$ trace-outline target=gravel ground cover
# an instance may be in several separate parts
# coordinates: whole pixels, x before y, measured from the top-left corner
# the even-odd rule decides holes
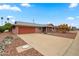
[[[17,52],[16,47],[23,45],[26,45],[27,43],[18,37],[14,34],[10,33],[3,33],[1,34],[0,35],[0,47],[2,48],[3,52],[1,50],[1,55],[4,56],[43,56],[43,55],[33,48],[27,50],[20,53]],[[7,39],[5,40],[6,42],[5,41],[6,44],[7,45],[3,45],[3,42],[6,37],[12,37],[12,40],[9,39],[8,41]],[[9,44],[8,45],[8,43],[9,43]]]

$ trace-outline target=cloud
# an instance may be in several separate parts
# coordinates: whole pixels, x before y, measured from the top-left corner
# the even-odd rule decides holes
[[[7,16],[7,18],[14,18],[14,16]]]
[[[14,24],[15,20],[15,17],[13,16],[6,16],[6,18],[10,18],[9,22],[13,24]]]
[[[27,7],[31,7],[32,6],[28,3],[22,3],[21,6]]]
[[[15,23],[15,19],[13,19],[12,18],[11,23]]]
[[[0,5],[0,10],[8,10],[17,11],[21,12],[21,9],[19,7],[15,6],[8,5],[6,4],[2,4],[4,5]]]
[[[74,26],[76,24],[72,23],[71,22],[71,26]]]
[[[68,17],[67,20],[74,20],[76,18],[72,17]]]
[[[49,24],[51,24],[51,22],[46,23]]]
[[[79,16],[76,16],[76,18],[79,18]]]
[[[78,6],[78,3],[70,3],[69,8],[73,8]]]

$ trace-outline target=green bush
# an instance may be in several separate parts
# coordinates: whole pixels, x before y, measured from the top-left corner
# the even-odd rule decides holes
[[[5,30],[9,30],[9,32],[12,28],[12,24],[10,23],[6,23],[4,26]]]
[[[5,30],[9,30],[9,32],[12,28],[12,25],[13,24],[9,23],[4,24],[6,25],[0,26],[0,31],[2,34]]]
[[[0,31],[2,34],[5,30],[4,26],[0,26]]]

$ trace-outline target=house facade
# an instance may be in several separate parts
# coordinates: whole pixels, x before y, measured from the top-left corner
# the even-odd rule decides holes
[[[22,34],[35,33],[43,33],[52,32],[52,30],[54,26],[51,24],[38,24],[25,22],[16,21],[14,25],[13,24],[12,32],[16,34]]]

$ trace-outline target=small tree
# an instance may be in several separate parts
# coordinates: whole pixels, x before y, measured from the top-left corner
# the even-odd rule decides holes
[[[63,33],[67,33],[65,32],[70,31],[71,27],[69,26],[68,25],[68,24],[62,24],[58,26],[58,31],[62,32]]]
[[[12,24],[10,23],[6,23],[4,26],[5,30],[9,30],[9,32],[12,28]]]
[[[0,31],[2,34],[5,30],[6,29],[2,26],[0,26]]]

